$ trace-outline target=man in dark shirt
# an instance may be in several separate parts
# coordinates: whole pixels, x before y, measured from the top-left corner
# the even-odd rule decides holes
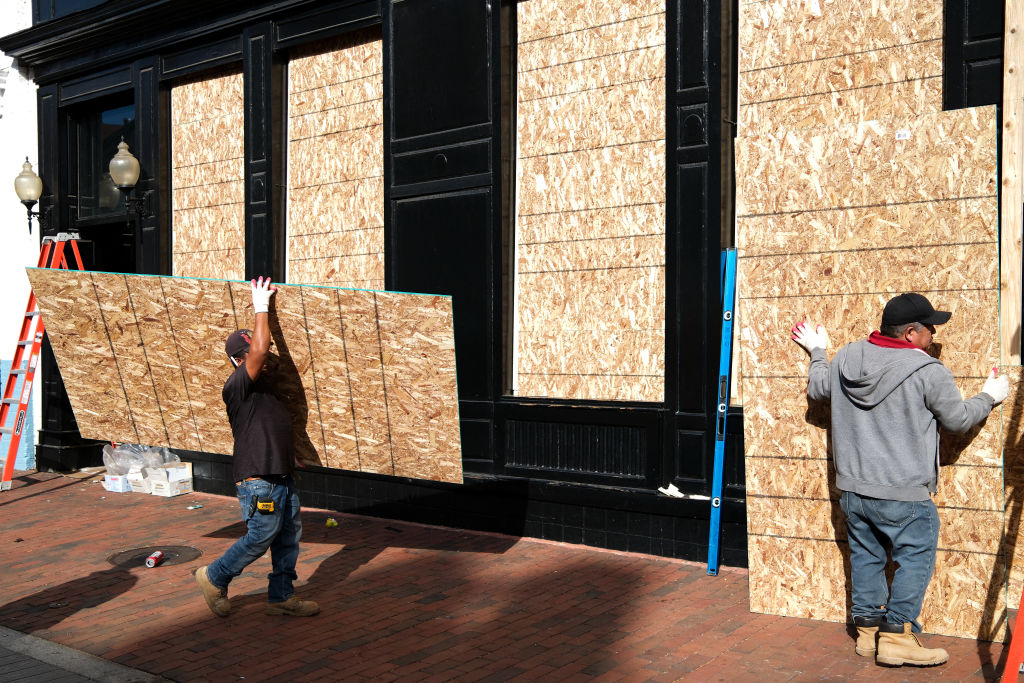
[[[225,554],[208,566],[200,567],[195,575],[208,606],[217,616],[225,617],[231,612],[226,586],[248,566],[270,549],[273,569],[269,575],[267,615],[312,616],[320,611],[316,602],[295,598],[293,584],[301,534],[300,505],[293,481],[294,449],[290,416],[286,407],[272,392],[264,379],[271,342],[268,318],[269,301],[274,292],[270,278],[251,281],[256,331],[238,330],[228,337],[224,348],[236,369],[225,383],[222,393],[234,439],[233,470],[243,519],[247,526],[247,533],[232,545]]]

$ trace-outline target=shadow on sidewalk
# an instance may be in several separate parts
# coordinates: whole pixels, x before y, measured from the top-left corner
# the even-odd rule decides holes
[[[86,576],[57,585],[0,606],[0,625],[17,630],[24,630],[25,624],[34,631],[49,629],[70,616],[82,610],[96,607],[132,589],[139,579],[125,568],[113,567],[109,569],[95,571]]]
[[[518,539],[316,511],[302,513],[304,530],[299,570],[301,583],[303,567],[316,567],[296,594],[319,601],[323,612],[310,620],[290,621],[288,626],[303,627],[303,638],[289,643],[286,655],[278,648],[249,648],[243,659],[228,655],[202,674],[209,677],[273,675],[296,679],[323,669],[345,670],[346,663],[373,663],[409,672],[414,677],[450,670],[453,663],[466,664],[492,654],[503,661],[502,675],[527,675],[540,658],[554,666],[587,656],[589,675],[599,675],[615,666],[620,648],[618,642],[645,625],[638,599],[644,582],[633,558],[612,554],[560,555],[563,561],[539,563],[529,554],[503,557]],[[182,652],[191,657],[229,643],[258,642],[284,618],[264,616],[266,556],[243,572],[249,592],[231,594],[232,614],[221,620],[207,613],[163,638],[140,641],[133,650],[148,653],[148,662],[167,659],[166,668],[154,672],[174,678],[190,676]],[[245,531],[239,522],[206,535],[232,541]],[[131,667],[146,663],[130,654],[117,660]],[[328,516],[335,516],[340,526],[329,529],[323,524]],[[188,601],[202,602],[197,592],[183,598]],[[662,602],[669,594],[649,599]]]

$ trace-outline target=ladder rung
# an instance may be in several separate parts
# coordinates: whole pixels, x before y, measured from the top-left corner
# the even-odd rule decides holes
[[[8,435],[13,433],[13,429],[11,428],[2,427],[1,429],[0,427],[0,434],[4,435]]]
[[[19,398],[5,398],[7,399],[3,399],[0,402],[13,405],[17,405],[21,402]]]
[[[37,310],[33,311],[26,312],[26,317],[35,317],[40,315],[40,311]]]
[[[30,346],[33,344],[33,340],[19,340],[17,343],[18,346],[22,346],[25,347]]]
[[[9,373],[13,375],[18,375],[23,374],[27,372],[27,367],[23,366],[18,368],[12,368]]]

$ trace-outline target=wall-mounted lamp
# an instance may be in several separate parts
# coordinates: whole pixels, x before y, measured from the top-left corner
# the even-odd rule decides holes
[[[123,138],[118,145],[118,151],[109,163],[109,174],[114,184],[123,196],[129,221],[134,217],[148,218],[152,215],[150,207],[150,198],[153,191],[147,191],[140,197],[133,197],[132,192],[140,175],[140,165],[138,160],[130,153],[128,145]]]
[[[41,230],[45,233],[48,227],[49,207],[41,212],[32,211],[42,193],[43,185],[42,181],[37,174],[33,172],[27,156],[21,171],[14,180],[15,191],[20,201],[27,207],[29,233],[31,234],[32,218],[34,217],[39,221]]]

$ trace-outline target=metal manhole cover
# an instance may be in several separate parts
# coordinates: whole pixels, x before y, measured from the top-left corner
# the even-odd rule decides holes
[[[124,568],[145,567],[145,561],[148,556],[157,551],[161,551],[165,555],[158,566],[182,564],[196,559],[202,555],[201,551],[196,548],[188,546],[153,546],[127,550],[116,553],[108,557],[107,561],[114,566]]]

